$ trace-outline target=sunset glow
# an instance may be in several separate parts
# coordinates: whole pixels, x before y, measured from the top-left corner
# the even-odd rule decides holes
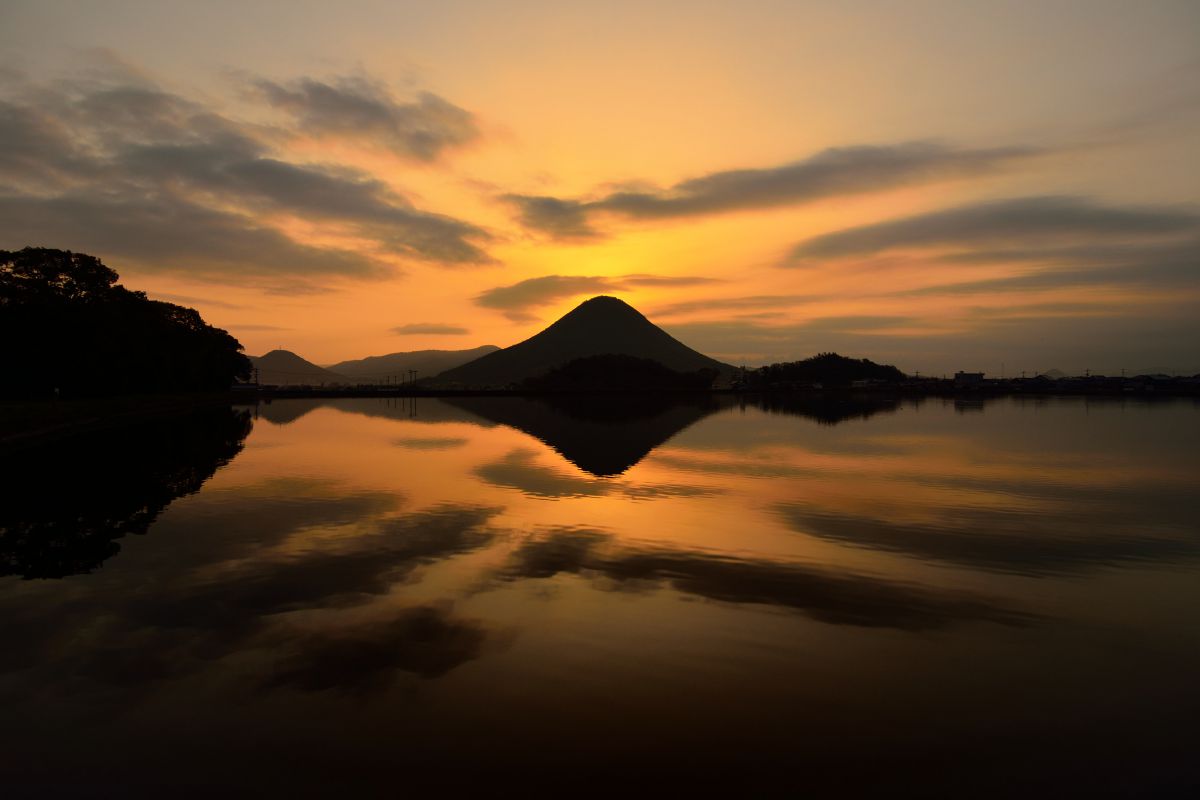
[[[855,9],[809,3],[675,4],[437,3],[239,3],[6,3],[0,11],[0,247],[53,246],[93,253],[150,296],[194,307],[256,354],[283,347],[321,364],[405,350],[513,345],[594,294],[616,294],[690,346],[725,362],[754,365],[832,351],[894,364],[908,372],[1089,370],[1196,372],[1200,313],[1200,156],[1200,16],[1194,3],[866,4]],[[467,332],[396,334],[400,327]]]

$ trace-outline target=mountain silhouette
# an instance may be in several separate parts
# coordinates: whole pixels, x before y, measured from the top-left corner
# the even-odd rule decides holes
[[[315,385],[353,382],[348,377],[318,366],[287,350],[277,349],[260,356],[250,356],[251,363],[258,369],[258,380],[261,385]]]
[[[434,376],[500,349],[494,345],[486,345],[472,349],[454,350],[427,350],[400,352],[354,360],[342,361],[327,368],[331,371],[356,380],[369,381],[398,376],[407,381],[409,370],[416,370],[418,378]]]
[[[731,374],[733,368],[689,348],[652,323],[633,307],[615,297],[599,296],[586,301],[541,332],[526,340],[442,373],[433,382],[440,387],[506,387],[540,375],[576,359],[600,355],[626,355],[655,361],[672,370],[684,373],[713,368],[723,374]]]

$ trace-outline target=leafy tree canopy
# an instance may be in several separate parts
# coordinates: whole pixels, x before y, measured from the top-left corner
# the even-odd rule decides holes
[[[208,325],[194,309],[148,299],[143,292],[132,291],[118,284],[118,274],[93,256],[61,250],[28,247],[18,251],[0,251],[0,339],[6,343],[6,368],[0,372],[0,395],[11,397],[76,396],[134,393],[212,391],[227,389],[235,379],[248,377],[251,367],[240,343],[225,331]]]
[[[878,364],[867,359],[853,359],[833,353],[822,353],[801,361],[771,364],[748,374],[745,381],[754,388],[785,388],[791,385],[798,385],[819,383],[825,386],[849,386],[855,381],[867,380],[891,383],[902,381],[905,375],[894,366]]]

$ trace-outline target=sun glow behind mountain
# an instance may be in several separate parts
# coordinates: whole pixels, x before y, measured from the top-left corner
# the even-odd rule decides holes
[[[755,364],[833,350],[926,371],[1159,368],[1194,371],[1200,290],[1197,132],[1200,124],[1196,9],[1190,5],[1064,4],[983,11],[951,2],[850,12],[820,5],[755,3],[698,12],[682,5],[441,4],[418,15],[396,3],[357,3],[348,13],[269,3],[161,7],[129,2],[104,5],[8,4],[0,30],[4,61],[0,221],[0,247],[58,246],[95,254],[152,296],[193,306],[258,353],[285,348],[323,365],[388,352],[514,344],[528,337],[590,296],[606,293],[628,301],[685,344],[725,362]]]

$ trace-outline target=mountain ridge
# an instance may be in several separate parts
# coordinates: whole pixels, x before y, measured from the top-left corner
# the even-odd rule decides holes
[[[731,375],[735,368],[700,353],[682,343],[654,324],[634,308],[618,298],[602,295],[585,301],[539,333],[507,348],[501,349],[438,375],[432,383],[439,386],[459,386],[477,388],[510,386],[546,373],[573,360],[598,355],[626,355],[655,361],[677,372],[693,372],[703,369],[714,369],[720,374]]]
[[[491,344],[468,349],[456,350],[431,349],[412,351],[404,351],[343,361],[330,365],[326,369],[351,378],[365,380],[399,376],[407,381],[408,370],[415,370],[419,377],[432,377],[444,371],[461,365],[501,349]]]

